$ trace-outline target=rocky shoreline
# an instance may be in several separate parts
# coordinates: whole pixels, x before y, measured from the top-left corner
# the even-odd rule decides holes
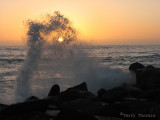
[[[160,68],[156,68],[152,66],[145,66],[140,63],[134,63],[130,65],[129,70],[136,75],[136,85],[128,84],[124,84],[120,86],[113,88],[109,90],[106,90],[102,88],[98,91],[96,95],[88,91],[87,84],[84,82],[76,86],[69,88],[61,93],[59,85],[53,85],[47,97],[43,99],[40,99],[34,96],[32,96],[25,100],[24,102],[15,104],[7,105],[0,104],[0,120],[133,120],[131,119],[140,120],[156,120],[160,119]]]

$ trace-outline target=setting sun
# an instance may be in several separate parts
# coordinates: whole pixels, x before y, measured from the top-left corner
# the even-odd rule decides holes
[[[61,42],[64,40],[61,38],[59,38],[58,41]]]
[[[26,34],[28,29],[26,24],[28,20],[43,21],[47,20],[47,14],[54,15],[54,12],[57,11],[61,12],[64,16],[70,20],[70,22],[77,32],[77,37],[80,42],[83,42],[100,45],[117,45],[122,44],[120,45],[137,44],[160,44],[160,33],[159,35],[160,27],[160,9],[159,4],[160,6],[160,0],[134,0],[130,1],[126,0],[81,0],[83,1],[77,0],[35,0],[31,2],[30,0],[1,0],[0,5],[0,13],[1,17],[0,22],[0,46],[22,45],[26,45]],[[66,41],[63,37],[66,37],[60,33],[57,39],[56,37],[56,42],[62,43]],[[64,39],[59,39],[61,37]]]

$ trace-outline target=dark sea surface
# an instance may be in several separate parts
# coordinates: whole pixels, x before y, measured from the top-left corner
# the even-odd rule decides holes
[[[123,72],[128,71],[128,68],[131,63],[135,62],[139,62],[145,65],[152,65],[156,67],[160,67],[160,45],[136,45],[132,46],[130,45],[108,46],[100,45],[102,46],[83,46],[81,49],[85,52],[86,52],[88,57],[95,60],[96,62],[105,68],[117,69],[116,71],[120,70],[125,71]],[[23,64],[26,58],[27,51],[27,47],[11,46],[9,47],[0,47],[0,103],[5,103],[7,104],[14,103],[16,98],[16,87],[17,83],[16,78],[19,72],[19,70]],[[46,71],[39,69],[39,72],[37,73],[33,76],[33,80],[30,82],[32,91],[32,95],[43,97],[47,95],[50,88],[54,83],[62,83],[63,80],[63,85],[62,90],[67,88],[68,87],[72,86],[70,83],[76,84],[76,82],[71,80],[70,82],[66,82],[69,81],[70,76],[69,75],[66,79],[66,76],[62,74],[55,74],[50,71]],[[108,73],[108,76],[110,76],[110,73]],[[39,81],[35,80],[39,78]],[[46,60],[45,63],[47,64]]]

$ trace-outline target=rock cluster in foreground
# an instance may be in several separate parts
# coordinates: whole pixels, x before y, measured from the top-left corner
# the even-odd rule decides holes
[[[148,66],[146,67],[139,63],[134,63],[130,65],[129,70],[135,73],[136,77],[136,84],[134,85],[128,84],[124,84],[120,86],[113,88],[109,90],[106,90],[102,88],[98,91],[96,95],[88,91],[87,84],[84,82],[74,87],[68,89],[60,93],[60,87],[57,85],[53,85],[47,97],[43,99],[38,99],[37,97],[33,96],[29,98],[24,102],[10,105],[6,105],[0,104],[0,120],[125,120],[129,120],[133,119],[138,120],[146,120],[150,119],[156,120],[160,119],[160,72],[159,68],[156,68],[152,66]]]

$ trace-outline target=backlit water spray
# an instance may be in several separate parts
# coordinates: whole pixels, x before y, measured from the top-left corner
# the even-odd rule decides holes
[[[76,38],[76,33],[74,29],[70,26],[70,21],[58,12],[55,12],[53,16],[49,15],[47,15],[47,21],[40,22],[32,21],[28,21],[28,25],[29,29],[27,34],[28,36],[28,43],[29,49],[27,54],[26,59],[23,65],[20,70],[19,74],[17,78],[17,83],[16,96],[18,101],[23,99],[31,95],[30,80],[32,77],[34,72],[37,68],[38,64],[38,62],[41,58],[42,50],[46,42],[46,38],[52,37],[53,42],[54,41],[60,37],[63,37],[64,41],[63,40],[63,44],[68,44],[75,40]]]
[[[84,47],[81,46],[77,41],[76,30],[72,26],[70,21],[65,17],[58,12],[55,12],[53,16],[51,15],[47,15],[45,20],[41,22],[33,21],[28,21],[28,25],[29,29],[27,34],[28,36],[28,45],[29,49],[25,60],[19,72],[17,79],[16,98],[17,101],[21,101],[32,95],[41,96],[45,97],[42,95],[43,91],[33,94],[32,81],[34,81],[33,77],[36,71],[41,71],[40,76],[46,73],[48,77],[51,74],[52,79],[56,82],[55,76],[63,78],[63,81],[59,80],[57,83],[63,86],[70,86],[75,85],[82,82],[87,82],[90,91],[95,92],[102,87],[108,89],[123,83],[129,83],[134,82],[134,77],[130,74],[123,71],[119,69],[113,69],[99,65],[97,61],[93,60],[85,51]],[[38,79],[44,83],[48,81],[40,77]],[[53,85],[53,81],[52,84],[48,83],[49,88]],[[49,92],[43,89],[46,93]],[[70,82],[66,83],[68,79]]]

